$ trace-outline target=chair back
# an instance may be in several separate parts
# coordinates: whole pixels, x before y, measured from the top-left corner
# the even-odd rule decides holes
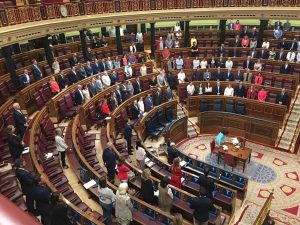
[[[230,154],[224,154],[224,160],[225,164],[232,166],[236,164],[235,157]]]

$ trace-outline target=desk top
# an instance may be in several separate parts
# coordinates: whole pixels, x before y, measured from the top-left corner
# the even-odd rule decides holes
[[[246,160],[248,159],[250,155],[252,150],[249,148],[245,147],[241,147],[237,150],[233,150],[234,145],[230,142],[224,142],[224,143],[219,149],[219,153],[224,154],[229,154],[237,158],[242,160]],[[228,150],[225,151],[222,146],[225,145],[228,147]]]

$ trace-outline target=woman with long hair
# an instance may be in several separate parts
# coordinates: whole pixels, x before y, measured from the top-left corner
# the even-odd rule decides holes
[[[174,159],[170,169],[171,169],[171,185],[172,185],[180,189],[182,188],[181,177],[182,179],[182,173],[180,163],[180,161],[178,157]]]

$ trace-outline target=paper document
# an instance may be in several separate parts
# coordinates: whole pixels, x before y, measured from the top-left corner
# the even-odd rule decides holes
[[[187,162],[183,160],[181,161],[180,162],[180,166],[183,167],[187,164]]]
[[[224,145],[222,146],[224,150],[228,150],[228,146],[226,145]]]
[[[185,180],[186,179],[182,177],[181,179],[181,183],[183,183]]]
[[[154,192],[154,196],[157,196],[158,198],[159,194],[159,190],[155,191]]]
[[[90,180],[90,181],[86,183],[83,185],[85,189],[88,189],[96,185],[96,181],[94,180]]]
[[[22,154],[26,154],[29,153],[29,147],[25,147],[22,153]]]

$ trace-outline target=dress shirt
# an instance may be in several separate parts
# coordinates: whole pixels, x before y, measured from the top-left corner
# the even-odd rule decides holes
[[[195,58],[193,61],[193,69],[197,69],[200,65],[200,60],[198,59],[196,60]]]
[[[143,40],[143,34],[140,32],[139,31],[136,35],[136,40],[138,41]]]
[[[176,61],[176,68],[178,69],[182,69],[183,67],[183,59],[182,58],[180,59],[177,58]]]
[[[104,88],[106,88],[110,86],[111,84],[111,80],[109,76],[107,75],[103,75],[101,79],[102,79],[102,81]]]
[[[192,96],[194,94],[195,90],[195,86],[193,85],[188,85],[187,88],[187,92],[189,96]]]
[[[179,83],[183,83],[185,80],[186,76],[184,72],[179,72],[178,75],[178,81]]]
[[[139,109],[142,113],[145,112],[144,103],[142,100],[139,100],[138,103],[138,107]]]
[[[270,44],[270,42],[265,42],[267,41],[263,42],[261,47],[267,49],[269,48]]]
[[[146,159],[145,158],[146,153],[144,148],[140,147],[138,147],[138,149],[136,151],[136,160],[140,160],[139,161]]]
[[[208,64],[207,61],[201,61],[200,64],[201,69],[206,69]]]
[[[68,146],[65,142],[64,139],[60,136],[56,135],[55,138],[56,147],[58,152],[64,152],[67,148],[68,150]]]
[[[224,91],[224,96],[233,96],[234,94],[234,89],[231,87],[232,88],[226,87]]]
[[[140,69],[141,76],[147,75],[147,67],[145,66],[141,66]]]
[[[90,100],[90,94],[88,89],[83,89],[82,91],[85,101],[85,102],[89,100]]]
[[[225,67],[228,68],[232,68],[233,66],[233,61],[229,61],[227,60],[225,64]]]
[[[296,52],[288,52],[287,57],[286,55],[286,60],[290,62],[294,62],[296,54],[294,53]]]
[[[299,63],[300,61],[300,52],[298,52],[296,58],[296,62]]]

